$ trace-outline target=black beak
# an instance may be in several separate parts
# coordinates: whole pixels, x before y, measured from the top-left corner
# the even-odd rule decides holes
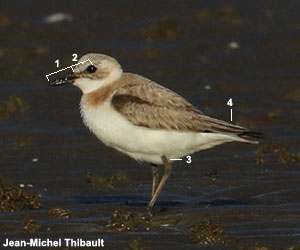
[[[57,79],[50,82],[50,86],[58,86],[63,85],[67,83],[73,83],[74,81],[74,79],[79,78],[72,74],[70,74],[65,77],[62,77]]]

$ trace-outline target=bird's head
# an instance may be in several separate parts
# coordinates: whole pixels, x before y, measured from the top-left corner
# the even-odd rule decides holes
[[[50,86],[58,86],[62,85],[66,83],[70,83],[78,87],[82,90],[83,94],[89,93],[103,86],[111,83],[117,80],[121,77],[122,73],[122,69],[119,63],[113,58],[103,54],[99,54],[91,53],[85,55],[81,57],[77,64],[73,69],[73,73],[61,78],[56,79],[50,83]]]

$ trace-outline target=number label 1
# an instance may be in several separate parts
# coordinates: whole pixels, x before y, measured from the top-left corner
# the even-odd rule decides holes
[[[57,67],[59,67],[59,60],[58,58],[55,62]]]
[[[233,103],[232,98],[230,98],[227,103],[228,106],[233,106]]]
[[[77,57],[79,56],[75,53],[73,54],[72,55],[73,58],[72,61],[77,62],[78,61]]]
[[[186,160],[187,158],[186,163],[190,164],[192,161],[191,156],[187,155],[189,156],[186,156]]]

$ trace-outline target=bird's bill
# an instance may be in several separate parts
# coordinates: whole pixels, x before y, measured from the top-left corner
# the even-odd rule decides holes
[[[74,74],[70,74],[64,77],[59,78],[50,82],[50,86],[58,86],[63,85],[67,83],[72,83],[75,81],[73,80],[77,78]]]

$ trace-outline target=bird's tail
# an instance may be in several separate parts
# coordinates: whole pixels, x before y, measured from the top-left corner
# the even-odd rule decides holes
[[[254,144],[258,144],[260,142],[255,139],[262,139],[266,138],[260,133],[255,131],[246,131],[244,132],[243,132],[239,134],[238,133],[238,137],[243,139],[243,142]]]

